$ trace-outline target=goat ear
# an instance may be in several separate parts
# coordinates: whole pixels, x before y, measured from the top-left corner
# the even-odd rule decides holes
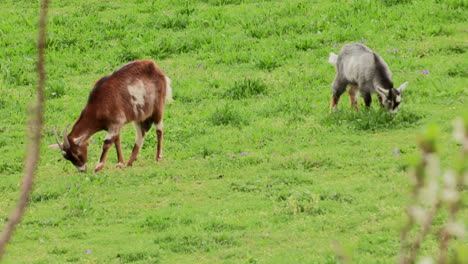
[[[52,144],[54,145],[49,145],[48,148],[51,149],[61,149],[61,146],[58,144]]]
[[[397,90],[401,93],[404,91],[409,83],[407,82],[406,82],[402,84]]]
[[[81,136],[81,137],[76,138],[73,140],[76,145],[80,146],[83,142],[85,138],[85,136]]]
[[[389,90],[385,89],[386,88],[382,88],[378,86],[376,87],[376,91],[379,95],[387,97],[389,96]]]

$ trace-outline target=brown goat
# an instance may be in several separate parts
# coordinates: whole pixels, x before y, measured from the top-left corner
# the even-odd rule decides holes
[[[133,121],[136,132],[135,144],[130,157],[125,165],[131,166],[136,159],[145,135],[153,123],[156,125],[157,141],[156,161],[162,158],[163,124],[164,103],[172,101],[172,90],[170,86],[170,81],[153,61],[147,60],[138,60],[125,65],[110,75],[100,78],[96,83],[89,96],[87,104],[69,134],[67,135],[68,125],[63,132],[64,142],[60,143],[56,131],[54,131],[57,144],[48,147],[61,150],[64,157],[75,165],[80,172],[86,171],[88,140],[93,134],[105,129],[108,133],[104,141],[102,153],[94,171],[97,172],[103,169],[109,149],[115,143],[118,159],[117,167],[122,168],[124,164],[124,160],[121,149],[120,130],[126,124]]]

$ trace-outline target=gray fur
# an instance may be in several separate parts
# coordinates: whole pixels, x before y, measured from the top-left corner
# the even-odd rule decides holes
[[[398,89],[393,88],[392,74],[388,66],[380,56],[364,45],[356,43],[351,43],[343,46],[338,56],[332,53],[330,55],[329,62],[336,66],[336,75],[332,84],[333,96],[337,101],[348,85],[357,85],[359,93],[365,98],[366,105],[370,106],[372,93],[377,93],[382,99],[382,103],[386,108],[392,112],[397,112],[399,103],[396,102],[397,98],[401,101],[401,94],[407,83]]]

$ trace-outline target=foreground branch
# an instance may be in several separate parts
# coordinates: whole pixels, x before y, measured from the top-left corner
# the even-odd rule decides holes
[[[25,168],[21,193],[16,207],[10,216],[7,224],[0,239],[0,261],[4,254],[6,245],[12,236],[16,226],[20,221],[25,210],[33,184],[34,174],[36,170],[39,158],[40,144],[43,121],[44,87],[46,75],[44,65],[45,50],[46,30],[46,23],[48,4],[48,0],[43,0],[40,16],[39,23],[38,50],[37,72],[39,77],[38,81],[37,96],[37,102],[30,107],[29,111],[30,119],[28,123],[29,130],[28,133],[29,141],[27,149],[27,154],[25,162]]]

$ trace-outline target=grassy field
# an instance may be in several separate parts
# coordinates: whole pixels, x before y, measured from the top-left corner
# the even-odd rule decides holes
[[[462,0],[309,1],[305,0],[161,0],[91,1],[63,0],[51,2],[47,48],[48,81],[42,156],[29,208],[8,248],[4,263],[337,263],[333,243],[339,242],[355,263],[395,263],[399,245],[399,232],[406,220],[404,211],[409,201],[411,157],[418,153],[417,137],[427,124],[436,123],[441,131],[439,149],[444,167],[451,167],[460,147],[452,139],[451,120],[467,111],[468,66],[467,3]],[[151,129],[138,159],[132,168],[116,169],[115,149],[111,150],[106,168],[100,173],[80,173],[56,151],[46,148],[54,143],[53,128],[61,129],[76,120],[95,81],[129,61],[143,58],[155,60],[172,80],[175,102],[166,107],[164,161],[154,163],[156,132]],[[0,225],[4,225],[19,193],[25,146],[27,104],[33,99],[36,80],[35,69],[38,1],[1,0],[0,8]],[[328,108],[335,68],[327,62],[329,52],[337,52],[348,42],[363,42],[383,57],[392,69],[395,85],[410,81],[399,113],[393,116],[380,109],[375,100],[372,109],[354,112],[349,105],[347,95],[343,95],[338,112],[329,115]],[[90,168],[97,162],[105,132],[94,135],[89,151]],[[134,129],[129,125],[122,131],[124,154],[128,159],[134,140]],[[437,255],[438,237],[434,232],[422,246],[422,255]],[[468,225],[467,193],[465,189],[460,217]],[[468,243],[467,239],[454,241],[451,251]],[[438,227],[445,220],[443,214],[435,222]]]

